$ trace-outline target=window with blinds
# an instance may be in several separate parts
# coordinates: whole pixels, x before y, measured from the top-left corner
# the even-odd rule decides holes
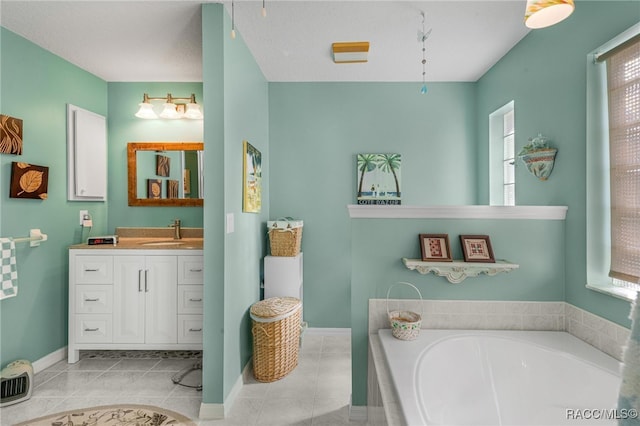
[[[607,72],[609,123],[611,214],[611,265],[609,274],[612,278],[634,283],[640,282],[640,39],[636,39],[607,55]]]

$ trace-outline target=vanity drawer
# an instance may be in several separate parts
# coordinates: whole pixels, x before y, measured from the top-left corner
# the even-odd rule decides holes
[[[178,315],[178,343],[202,343],[203,339],[203,321],[201,315]]]
[[[112,343],[112,319],[111,315],[97,314],[86,314],[84,315],[75,315],[75,322],[76,326],[75,335],[75,343]]]
[[[203,314],[203,285],[178,285],[178,314]]]
[[[77,255],[75,258],[75,284],[113,284],[113,256],[87,255]]]
[[[76,285],[75,306],[75,313],[88,313],[92,314],[105,313],[112,313],[113,301],[113,286],[109,285]]]
[[[204,280],[203,275],[203,256],[178,256],[178,285],[195,284],[203,284]]]

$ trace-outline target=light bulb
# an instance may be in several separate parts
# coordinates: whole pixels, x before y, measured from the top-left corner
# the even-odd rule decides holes
[[[235,29],[232,29],[231,32],[231,38],[234,39],[236,38],[236,34]]]
[[[198,104],[194,103],[188,103],[186,106],[186,111],[184,115],[183,116],[184,118],[193,119],[203,119],[203,115]]]
[[[263,7],[262,10],[262,17],[266,17],[267,16],[267,12],[265,7]]]
[[[140,109],[136,112],[135,116],[139,118],[148,119],[157,119],[158,117],[154,111],[153,112],[153,107],[151,103],[148,103],[144,102],[139,104]]]
[[[176,105],[172,103],[164,103],[164,108],[161,114],[160,115],[161,118],[170,119],[177,119],[181,118],[182,114],[178,113],[176,109]]]

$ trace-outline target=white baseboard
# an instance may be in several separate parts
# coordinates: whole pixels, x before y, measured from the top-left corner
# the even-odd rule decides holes
[[[310,335],[351,335],[351,328],[330,328],[308,327],[304,332]]]
[[[252,364],[252,358],[250,358],[228,395],[223,404],[213,403],[201,403],[199,414],[199,419],[206,420],[222,419],[227,418],[234,403],[241,391],[246,378],[250,374],[249,370]]]
[[[225,410],[224,408],[224,404],[212,403],[206,403],[202,402],[200,408],[199,415],[199,419],[204,420],[208,420],[223,419]]]
[[[368,417],[368,407],[366,406],[354,406],[350,405],[349,410],[349,420],[351,421],[355,421],[362,422],[367,421]]]
[[[67,347],[65,346],[33,362],[32,363],[34,374],[40,372],[53,365],[61,361],[66,359],[67,355]]]

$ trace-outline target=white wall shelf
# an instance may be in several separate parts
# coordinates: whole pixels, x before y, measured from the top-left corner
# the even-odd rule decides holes
[[[422,274],[433,273],[438,276],[445,277],[450,283],[457,284],[470,277],[476,277],[481,274],[485,274],[489,276],[494,276],[501,272],[509,272],[520,267],[519,265],[503,260],[498,260],[494,263],[480,263],[459,261],[447,262],[427,262],[416,259],[401,258],[404,264],[410,270],[414,270]]]
[[[476,205],[448,206],[421,206],[401,205],[397,206],[371,205],[347,205],[348,211],[351,219],[397,219],[401,218],[416,219],[516,219],[543,220],[565,220],[568,206],[498,206]]]

